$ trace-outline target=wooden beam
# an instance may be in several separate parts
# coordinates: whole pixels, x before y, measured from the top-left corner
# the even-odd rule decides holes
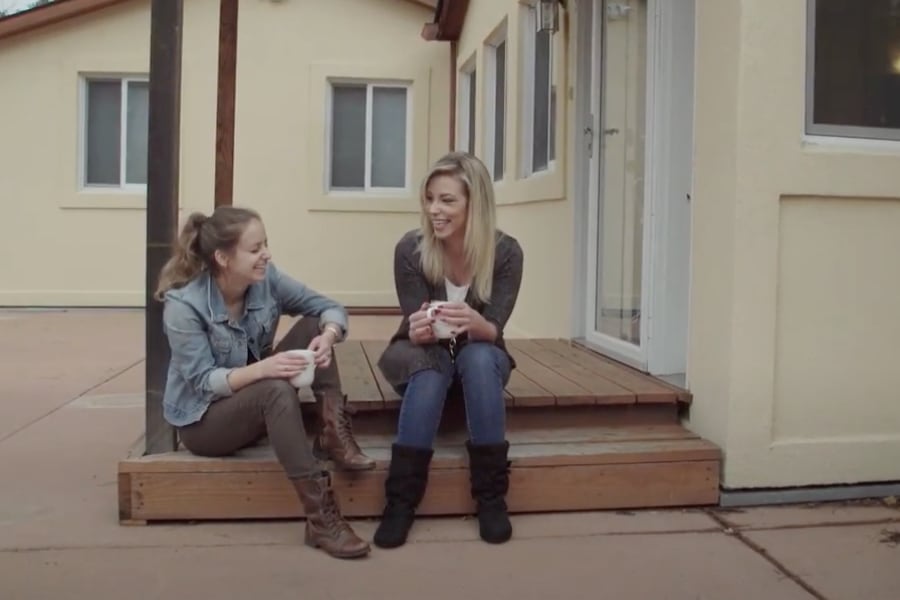
[[[216,159],[214,201],[216,206],[231,205],[233,201],[234,139],[235,121],[236,71],[238,22],[238,0],[220,0],[220,10],[218,52],[217,117],[216,138]]]
[[[458,41],[463,28],[470,0],[442,0],[437,3],[433,22],[424,24],[421,36],[428,41]]]
[[[177,231],[179,175],[180,95],[183,10],[183,0],[152,0],[151,14],[149,100],[148,172],[146,224],[146,314],[145,318],[146,370],[145,438],[147,455],[175,450],[176,444],[175,430],[164,420],[162,403],[169,358],[168,344],[163,332],[162,323],[163,305],[154,299],[153,295],[160,270],[169,257]]]

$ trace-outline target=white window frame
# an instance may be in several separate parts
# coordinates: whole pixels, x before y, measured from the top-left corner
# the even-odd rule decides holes
[[[147,184],[126,183],[127,135],[127,118],[128,86],[130,82],[149,83],[149,75],[97,73],[85,73],[80,76],[79,83],[78,161],[79,169],[79,188],[84,191],[99,192],[121,192],[146,193]],[[88,83],[97,81],[120,82],[120,130],[119,185],[87,183],[87,114],[89,109],[88,104]]]
[[[509,72],[510,64],[507,26],[505,22],[485,41],[485,69],[483,97],[483,106],[484,126],[483,137],[485,162],[494,182],[501,182],[509,175],[508,152],[508,144],[504,143],[503,147],[504,151],[502,159],[503,167],[503,172],[499,180],[495,174],[496,124],[497,51],[499,46],[505,43],[504,49],[505,55],[505,71],[503,97],[503,102],[505,107],[502,128],[502,134],[506,143],[507,138],[509,115]]]
[[[520,168],[522,177],[538,176],[555,171],[558,152],[555,141],[548,140],[548,145],[552,143],[556,150],[553,157],[548,159],[547,167],[534,171],[534,164],[534,88],[535,84],[534,76],[536,44],[537,8],[532,4],[526,4],[522,9],[521,38],[521,75],[522,80],[520,104],[521,108],[521,163]],[[548,78],[551,88],[556,84],[556,47],[556,34],[551,34],[549,49],[550,53],[549,60],[550,73]],[[555,119],[552,113],[553,103],[548,101],[548,119]]]
[[[846,125],[818,124],[814,122],[815,88],[816,9],[818,0],[807,0],[806,63],[805,91],[806,107],[804,137],[805,141],[816,143],[830,142],[839,145],[865,145],[874,144],[879,146],[890,145],[896,150],[900,137],[900,129]]]
[[[475,144],[476,132],[469,127],[472,111],[476,111],[475,115],[477,120],[477,109],[476,102],[472,102],[471,95],[473,85],[477,86],[477,79],[478,73],[475,53],[458,70],[457,109],[456,145],[458,151],[468,152],[472,149],[472,154],[478,148]]]
[[[411,179],[413,140],[413,87],[411,82],[406,81],[345,78],[329,78],[327,88],[326,113],[325,124],[326,128],[325,143],[325,190],[329,196],[348,197],[367,195],[395,196],[399,192],[409,192]],[[343,85],[366,86],[366,120],[364,189],[336,188],[331,187],[332,163],[332,138],[333,132],[332,121],[333,117],[334,87]],[[398,88],[406,90],[406,109],[405,180],[403,187],[376,187],[371,184],[372,167],[373,93],[375,88]]]

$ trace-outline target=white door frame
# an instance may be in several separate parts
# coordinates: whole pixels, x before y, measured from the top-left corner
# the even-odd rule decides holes
[[[574,292],[575,335],[609,356],[653,374],[684,373],[686,369],[689,263],[689,204],[691,181],[693,102],[693,42],[694,0],[647,0],[646,122],[645,127],[644,204],[642,232],[641,307],[640,347],[594,331],[596,302],[599,190],[599,150],[600,145],[602,81],[598,81],[603,63],[601,37],[603,0],[578,0],[575,5],[577,24],[573,53],[576,58],[575,165],[575,215],[576,273],[584,273],[586,277],[577,277]]]

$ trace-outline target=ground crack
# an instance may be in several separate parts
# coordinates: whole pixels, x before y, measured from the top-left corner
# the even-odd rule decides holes
[[[768,562],[784,575],[798,585],[817,600],[828,600],[825,596],[789,569],[781,562],[771,555],[763,548],[748,538],[739,530],[726,520],[718,515],[713,511],[707,511],[707,514],[722,527],[723,532],[735,538]]]

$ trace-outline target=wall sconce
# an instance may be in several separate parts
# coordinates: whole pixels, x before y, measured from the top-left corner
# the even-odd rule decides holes
[[[559,0],[538,0],[536,4],[536,28],[537,32],[549,32],[554,33],[559,31]]]

